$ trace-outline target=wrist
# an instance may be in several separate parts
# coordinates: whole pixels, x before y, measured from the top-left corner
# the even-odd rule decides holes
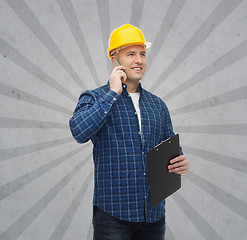
[[[109,89],[111,90],[118,94],[119,95],[121,95],[121,92],[116,90],[112,88]]]

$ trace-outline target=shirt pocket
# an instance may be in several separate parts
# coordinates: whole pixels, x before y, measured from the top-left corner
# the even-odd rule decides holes
[[[163,134],[164,118],[164,113],[157,108],[150,108],[149,111],[146,111],[142,112],[142,117],[143,125],[142,123],[144,134],[149,134],[151,139],[150,140],[155,142],[163,140],[162,138]]]

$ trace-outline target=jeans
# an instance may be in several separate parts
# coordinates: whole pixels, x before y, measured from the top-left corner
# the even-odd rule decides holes
[[[94,240],[165,240],[165,216],[160,220],[156,222],[151,223],[141,222],[130,222],[121,220],[114,217],[110,215],[98,208],[98,207],[94,206],[93,213]]]

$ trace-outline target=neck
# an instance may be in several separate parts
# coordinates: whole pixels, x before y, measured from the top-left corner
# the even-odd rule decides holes
[[[127,85],[127,91],[130,93],[136,93],[139,85],[139,81],[132,81],[128,79],[127,80],[125,84]]]

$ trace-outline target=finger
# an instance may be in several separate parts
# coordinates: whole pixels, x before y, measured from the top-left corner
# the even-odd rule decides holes
[[[125,82],[127,80],[127,76],[125,72],[122,71],[119,75],[120,75],[122,81]]]
[[[126,82],[127,80],[127,76],[125,72],[124,74],[123,81]]]
[[[181,170],[174,172],[177,174],[185,174],[189,172],[189,170],[187,169],[183,169],[185,170]]]
[[[126,74],[123,70],[119,70],[115,73],[119,76],[121,77],[119,78],[127,78],[126,75]]]
[[[169,170],[170,173],[173,173],[171,172],[179,174],[183,173],[187,173],[188,172],[188,168],[186,167],[180,167],[178,168],[177,168]]]
[[[168,169],[169,172],[179,173],[180,172],[188,172],[189,171],[189,167],[187,166],[182,166],[180,167]]]
[[[168,169],[171,169],[183,166],[188,166],[189,164],[188,160],[184,160],[182,161],[181,161],[168,165]]]
[[[126,72],[123,71],[125,70],[119,69],[119,71],[118,69],[116,73],[121,73],[121,74]]]
[[[182,161],[188,158],[184,155],[180,155],[180,156],[174,158],[170,160],[171,165],[172,164],[176,162]]]
[[[123,70],[118,70],[115,74],[115,76],[117,76],[122,79],[123,77],[124,79],[126,75],[125,72],[121,71]]]
[[[115,71],[122,70],[123,71],[127,69],[123,66],[116,66],[113,70],[113,71],[117,72]]]
[[[175,166],[172,165],[168,167],[168,170],[175,171],[179,170],[183,170],[188,169],[188,166],[187,165]]]
[[[174,172],[187,171],[188,169],[188,167],[181,166],[183,167],[180,167],[169,169],[169,172]]]
[[[183,175],[188,173],[188,171],[181,171],[177,172],[173,172],[176,174]]]

